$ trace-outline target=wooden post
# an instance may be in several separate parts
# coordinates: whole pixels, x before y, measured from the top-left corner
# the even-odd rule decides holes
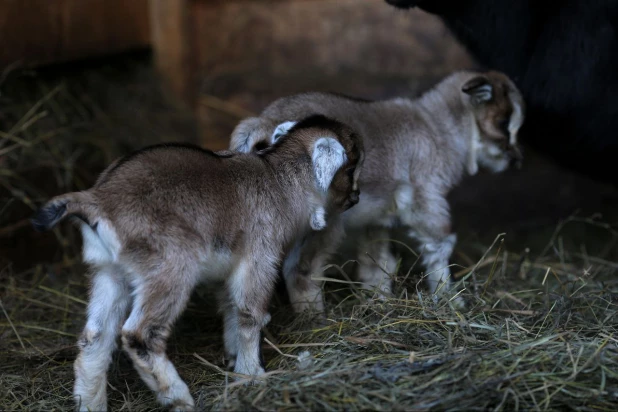
[[[151,41],[154,53],[155,64],[167,86],[179,101],[194,107],[196,95],[193,89],[194,85],[194,63],[191,58],[192,49],[191,26],[190,10],[191,0],[150,0]]]

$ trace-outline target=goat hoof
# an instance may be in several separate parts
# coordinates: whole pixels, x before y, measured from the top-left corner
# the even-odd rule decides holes
[[[236,362],[236,361],[235,357],[234,357],[227,359],[226,357],[225,361],[225,365],[228,370],[233,370],[235,366]]]
[[[195,408],[193,404],[180,403],[178,404],[174,404],[171,408],[170,410],[174,412],[182,412],[187,411],[185,412],[190,412],[195,410]]]

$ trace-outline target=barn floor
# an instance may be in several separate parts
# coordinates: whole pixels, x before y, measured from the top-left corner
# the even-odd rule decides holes
[[[220,324],[207,286],[199,289],[170,339],[168,353],[192,391],[199,409],[255,410],[545,410],[549,409],[614,410],[618,400],[618,190],[558,168],[550,161],[528,150],[523,170],[468,178],[451,196],[459,242],[452,264],[464,287],[467,309],[458,312],[445,300],[434,301],[417,285],[422,275],[411,252],[401,247],[402,263],[395,279],[397,297],[378,303],[367,292],[359,291],[336,269],[330,276],[340,281],[327,283],[328,323],[315,328],[306,317],[292,317],[282,293],[273,302],[273,320],[264,330],[263,353],[269,374],[264,383],[240,386],[223,368]],[[198,133],[194,118],[167,101],[153,73],[148,56],[129,56],[0,77],[0,410],[70,410],[76,338],[83,326],[87,286],[84,266],[79,263],[79,234],[67,224],[48,234],[35,234],[26,221],[36,206],[54,194],[88,187],[101,169],[119,155],[145,144],[175,140],[198,142],[229,134],[239,114],[257,110],[277,92],[261,91],[239,112],[236,102],[220,104],[210,113],[208,133]],[[113,410],[157,410],[154,398],[122,353],[116,354],[109,374],[108,401]],[[345,74],[345,92],[367,97],[384,97],[417,92],[429,86],[431,76],[421,79],[364,78],[355,83]],[[344,253],[335,260],[350,274],[354,265]],[[323,86],[336,90],[340,83],[335,76]]]

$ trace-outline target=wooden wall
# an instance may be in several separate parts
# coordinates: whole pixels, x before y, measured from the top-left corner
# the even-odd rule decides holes
[[[443,76],[454,69],[471,66],[472,62],[438,19],[420,11],[400,11],[380,0],[151,0],[153,43],[159,68],[175,93],[196,110],[201,121],[205,144],[212,148],[222,148],[227,144],[226,136],[239,118],[259,110],[275,98],[287,94],[310,90],[329,90],[371,98],[385,97],[416,89]]]
[[[381,98],[415,91],[456,69],[470,66],[472,62],[437,18],[419,11],[402,11],[388,5],[382,0],[0,0],[0,73],[11,65],[31,66],[111,54],[136,48],[153,46],[156,66],[163,80],[176,99],[199,116],[204,144],[214,149],[226,147],[229,133],[239,119],[258,111],[275,98],[288,94],[311,90],[327,90],[370,98]]]
[[[11,66],[32,66],[110,54],[131,49],[149,47],[150,43],[150,24],[148,10],[148,0],[0,0],[0,72]]]

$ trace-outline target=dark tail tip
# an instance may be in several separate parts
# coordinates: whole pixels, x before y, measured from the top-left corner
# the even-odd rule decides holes
[[[38,210],[33,218],[31,218],[31,222],[33,226],[36,231],[41,232],[51,229],[63,217],[66,212],[66,203],[58,203],[54,204],[49,204],[45,205]]]

